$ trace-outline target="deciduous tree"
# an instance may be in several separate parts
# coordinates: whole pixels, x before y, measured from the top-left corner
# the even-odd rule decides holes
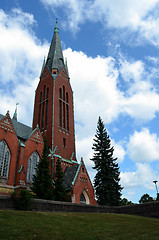
[[[152,197],[148,194],[147,193],[143,195],[142,195],[139,201],[140,204],[141,202],[141,204],[146,202],[150,202],[154,201]]]

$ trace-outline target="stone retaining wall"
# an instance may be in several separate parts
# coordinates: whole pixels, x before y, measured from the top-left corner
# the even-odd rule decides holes
[[[150,203],[138,204],[122,206],[118,207],[114,206],[115,207],[90,205],[80,204],[75,204],[68,202],[61,202],[46,200],[37,199],[33,199],[31,209],[34,211],[50,211],[55,212],[59,211],[68,212],[81,212],[102,213],[111,213],[126,214],[130,214],[143,216],[150,217],[155,217],[159,218],[159,201],[155,201]],[[13,203],[10,197],[8,196],[2,196],[1,194],[0,199],[0,209],[14,209]]]

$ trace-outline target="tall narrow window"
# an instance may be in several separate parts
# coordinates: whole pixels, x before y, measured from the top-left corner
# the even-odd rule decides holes
[[[65,92],[65,87],[64,84],[62,88],[59,88],[59,126],[65,128],[63,129],[67,129],[69,132],[69,109],[68,96],[68,92]]]
[[[49,86],[47,89],[47,100],[49,97]]]
[[[40,96],[39,109],[39,121],[38,119],[39,129],[41,127],[40,122],[41,124],[41,107],[42,97],[42,93],[41,91]]]
[[[66,91],[66,103],[68,103],[68,93]]]
[[[45,100],[46,88],[45,84],[44,86],[44,89],[43,100]]]
[[[0,177],[2,177],[7,178],[8,176],[9,169],[10,159],[10,151],[5,141],[3,140],[1,141],[0,142]]]
[[[27,172],[27,182],[32,182],[33,178],[34,175],[36,174],[36,170],[37,164],[39,161],[39,156],[37,152],[36,151],[29,157],[28,161]]]
[[[60,98],[59,101],[59,126],[62,127],[62,102]]]
[[[46,109],[45,122],[45,127],[47,127],[47,123],[48,115],[48,100],[46,100]]]
[[[41,126],[43,129],[44,125],[44,114],[45,102],[43,102],[42,107],[42,124]]]
[[[69,132],[69,109],[68,98],[68,94],[66,91],[66,128]]]
[[[63,128],[65,128],[65,102],[63,102]]]
[[[62,99],[62,89],[60,87],[59,92],[59,98]]]
[[[66,140],[67,139],[63,138],[63,147],[66,148]]]
[[[49,88],[47,88],[47,94],[46,103],[46,107],[45,120],[45,127],[47,127],[48,113],[48,104],[49,92]]]
[[[63,89],[59,88],[59,126],[62,127],[62,90]]]
[[[66,106],[66,128],[69,132],[69,107],[67,103]]]
[[[63,101],[65,101],[65,86],[63,84]]]

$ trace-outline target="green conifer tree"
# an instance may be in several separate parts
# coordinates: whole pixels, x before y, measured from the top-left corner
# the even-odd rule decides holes
[[[48,152],[48,148],[46,139],[44,139],[44,147],[42,157],[37,165],[36,172],[37,173],[33,176],[32,191],[36,194],[37,198],[44,199],[49,199],[49,200],[53,199],[53,186],[52,179],[49,168]]]
[[[62,170],[60,159],[58,157],[56,164],[56,171],[55,175],[54,188],[54,200],[57,201],[66,201],[66,190],[64,184],[64,174]]]
[[[115,206],[120,205],[121,197],[121,192],[122,188],[120,184],[119,183],[120,179],[119,176],[120,174],[117,160],[118,159],[113,157],[114,148],[112,147],[111,146],[111,141],[104,126],[104,124],[100,116],[97,124],[97,128],[92,149],[94,150],[94,154],[92,159],[91,159],[94,163],[94,167],[92,168],[98,170],[94,179],[94,185],[97,201],[99,205],[108,205]]]

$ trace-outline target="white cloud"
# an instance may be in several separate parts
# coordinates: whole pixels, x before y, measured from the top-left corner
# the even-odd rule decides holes
[[[144,128],[139,132],[135,131],[134,133],[130,138],[127,148],[128,154],[129,154],[131,159],[136,162],[150,162],[154,161],[159,160],[159,139],[157,136],[157,134],[151,134],[148,129]]]
[[[15,102],[20,102],[18,107],[19,111],[18,119],[26,123],[31,125],[32,108],[34,99],[34,91],[36,88],[38,82],[38,78],[42,64],[43,57],[46,53],[48,46],[47,44],[42,45],[38,39],[37,39],[32,31],[32,28],[35,22],[33,15],[25,13],[18,9],[13,9],[8,15],[2,10],[0,10],[0,57],[0,79],[1,83],[0,98],[2,103],[4,103],[0,105],[0,113],[5,114],[7,110],[11,110],[11,117],[13,113],[15,108]]]
[[[118,163],[122,163],[126,154],[126,153],[123,147],[120,143],[116,143],[113,139],[112,142],[112,146],[114,146],[114,155],[112,155],[118,159],[117,161]]]
[[[101,116],[106,124],[107,124],[118,118],[120,113],[126,114],[130,116],[135,120],[146,121],[153,119],[159,110],[159,95],[153,87],[149,79],[149,73],[145,71],[145,65],[140,61],[134,61],[131,63],[122,59],[122,67],[118,70],[115,64],[115,59],[108,57],[109,58],[100,57],[92,58],[81,52],[73,51],[70,48],[64,51],[64,55],[67,57],[71,80],[71,82],[75,95],[75,119],[77,122],[77,128],[76,133],[83,137],[89,135],[93,135],[96,125],[98,117]],[[126,94],[119,89],[117,85],[118,83],[118,77],[121,70],[123,75],[127,79],[133,78],[129,85]]]
[[[158,6],[159,0],[128,0],[119,0],[121,1],[113,0],[112,1],[106,0],[82,0],[84,1],[76,0],[40,0],[46,7],[51,6],[53,11],[57,8],[61,8],[64,12],[67,19],[68,24],[65,23],[68,29],[68,25],[73,32],[77,32],[79,29],[79,25],[83,23],[87,20],[95,22],[101,22],[105,28],[107,26],[116,29],[125,29],[124,34],[126,34],[126,31],[131,32],[139,33],[137,40],[141,37],[146,39],[155,45],[159,45],[159,28],[158,30],[159,21]]]
[[[116,118],[119,112],[118,105],[122,96],[122,93],[118,90],[116,85],[117,81],[118,72],[114,65],[114,59],[110,58],[103,58],[99,56],[95,58],[88,57],[88,56],[81,52],[72,51],[70,48],[64,51],[64,55],[67,57],[68,61],[69,70],[71,79],[71,84],[74,92],[75,98],[75,119],[78,125],[77,134],[84,136],[94,135],[94,130],[96,126],[99,115],[104,119],[105,123],[109,122]],[[87,129],[87,131],[84,130]]]
[[[151,190],[152,190],[154,189],[154,185],[153,181],[154,179],[158,179],[159,177],[150,166],[149,164],[145,163],[137,163],[136,166],[136,171],[130,172],[121,172],[120,176],[121,178],[121,185],[124,186],[125,190],[129,190],[133,188],[141,188],[139,187],[145,188]]]
[[[130,97],[124,99],[123,104],[123,112],[126,112],[128,115],[137,120],[144,121],[153,120],[151,119],[155,118],[156,114],[159,110],[159,95],[156,93],[152,91],[149,91],[145,92],[137,93]]]
[[[121,64],[120,71],[120,72],[122,76],[125,81],[129,81],[132,80],[136,82],[141,80],[143,76],[144,70],[144,65],[142,61],[140,60],[135,61],[131,62],[128,61],[124,59],[120,64]]]

